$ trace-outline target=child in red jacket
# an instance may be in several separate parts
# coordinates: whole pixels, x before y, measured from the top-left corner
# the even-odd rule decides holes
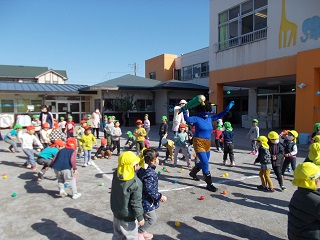
[[[220,137],[223,131],[222,126],[221,124],[217,124],[217,125],[216,129],[211,132],[215,134],[215,143],[217,150],[217,152],[222,152],[221,150],[224,150],[223,149],[223,139],[220,139]],[[221,149],[220,151],[220,147]]]

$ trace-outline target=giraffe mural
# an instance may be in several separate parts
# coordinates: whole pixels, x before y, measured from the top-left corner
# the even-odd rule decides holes
[[[286,1],[284,0],[282,0],[282,10],[280,27],[279,32],[279,48],[283,48],[288,47],[292,44],[290,43],[293,42],[293,45],[296,45],[297,33],[297,25],[294,23],[288,20],[286,16]],[[290,34],[289,37],[289,41],[287,41],[287,35]]]

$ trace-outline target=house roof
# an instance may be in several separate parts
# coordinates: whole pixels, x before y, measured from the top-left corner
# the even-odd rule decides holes
[[[82,91],[93,90],[114,90],[137,89],[147,90],[158,89],[173,89],[171,88],[180,89],[199,90],[203,91],[209,89],[201,85],[173,80],[164,82],[162,81],[146,78],[141,77],[129,74],[128,74],[121,77],[110,80],[91,86],[86,87],[80,90]]]
[[[129,89],[133,89],[137,88],[142,89],[148,89],[152,88],[160,83],[161,83],[161,81],[142,77],[129,74],[110,80],[99,83],[81,90],[108,90]]]
[[[200,85],[192,83],[175,80],[172,80],[168,81],[162,82],[155,87],[157,89],[186,89],[199,90],[203,91],[204,90],[208,90],[208,87],[207,87]]]
[[[24,66],[4,65],[0,65],[0,77],[21,78],[35,78],[43,73],[47,72],[49,70],[48,67],[44,67]],[[52,70],[55,72],[61,75],[65,78],[67,78],[67,75],[65,70]]]
[[[34,83],[27,83],[7,82],[0,82],[0,92],[5,93],[11,92],[18,93],[24,92],[27,93],[43,93],[52,95],[53,94],[79,94],[79,89],[86,87],[87,85],[64,84],[56,84]]]

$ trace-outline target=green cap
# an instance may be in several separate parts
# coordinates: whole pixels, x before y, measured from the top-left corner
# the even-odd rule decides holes
[[[15,124],[13,129],[15,130],[18,129],[22,129],[22,126],[19,124]]]
[[[110,119],[114,116],[108,116],[108,119]]]
[[[66,119],[62,116],[61,115],[60,120],[63,120]]]
[[[127,131],[126,134],[129,135],[127,136],[131,138],[133,135],[131,131]]]
[[[90,117],[93,115],[89,114],[86,116]]]
[[[108,118],[108,116],[106,115],[104,115],[104,118]]]
[[[258,120],[257,119],[253,119],[252,122],[258,123]]]
[[[70,115],[69,114],[68,119],[72,119],[74,118]]]
[[[39,115],[33,115],[34,120],[35,118],[39,118]]]
[[[146,114],[144,115],[148,117],[150,115]]]
[[[166,116],[162,116],[161,120],[167,120],[167,117]]]
[[[232,126],[230,122],[225,122],[224,124],[226,131],[232,131],[233,130]]]

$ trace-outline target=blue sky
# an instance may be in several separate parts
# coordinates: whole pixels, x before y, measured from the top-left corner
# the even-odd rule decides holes
[[[145,60],[164,53],[169,53],[178,55],[209,46],[209,0],[80,0],[0,0],[0,65],[42,66],[60,70],[66,70],[69,79],[66,83],[91,85],[127,74],[134,74],[132,63],[137,62],[137,76],[144,76],[144,66]]]

